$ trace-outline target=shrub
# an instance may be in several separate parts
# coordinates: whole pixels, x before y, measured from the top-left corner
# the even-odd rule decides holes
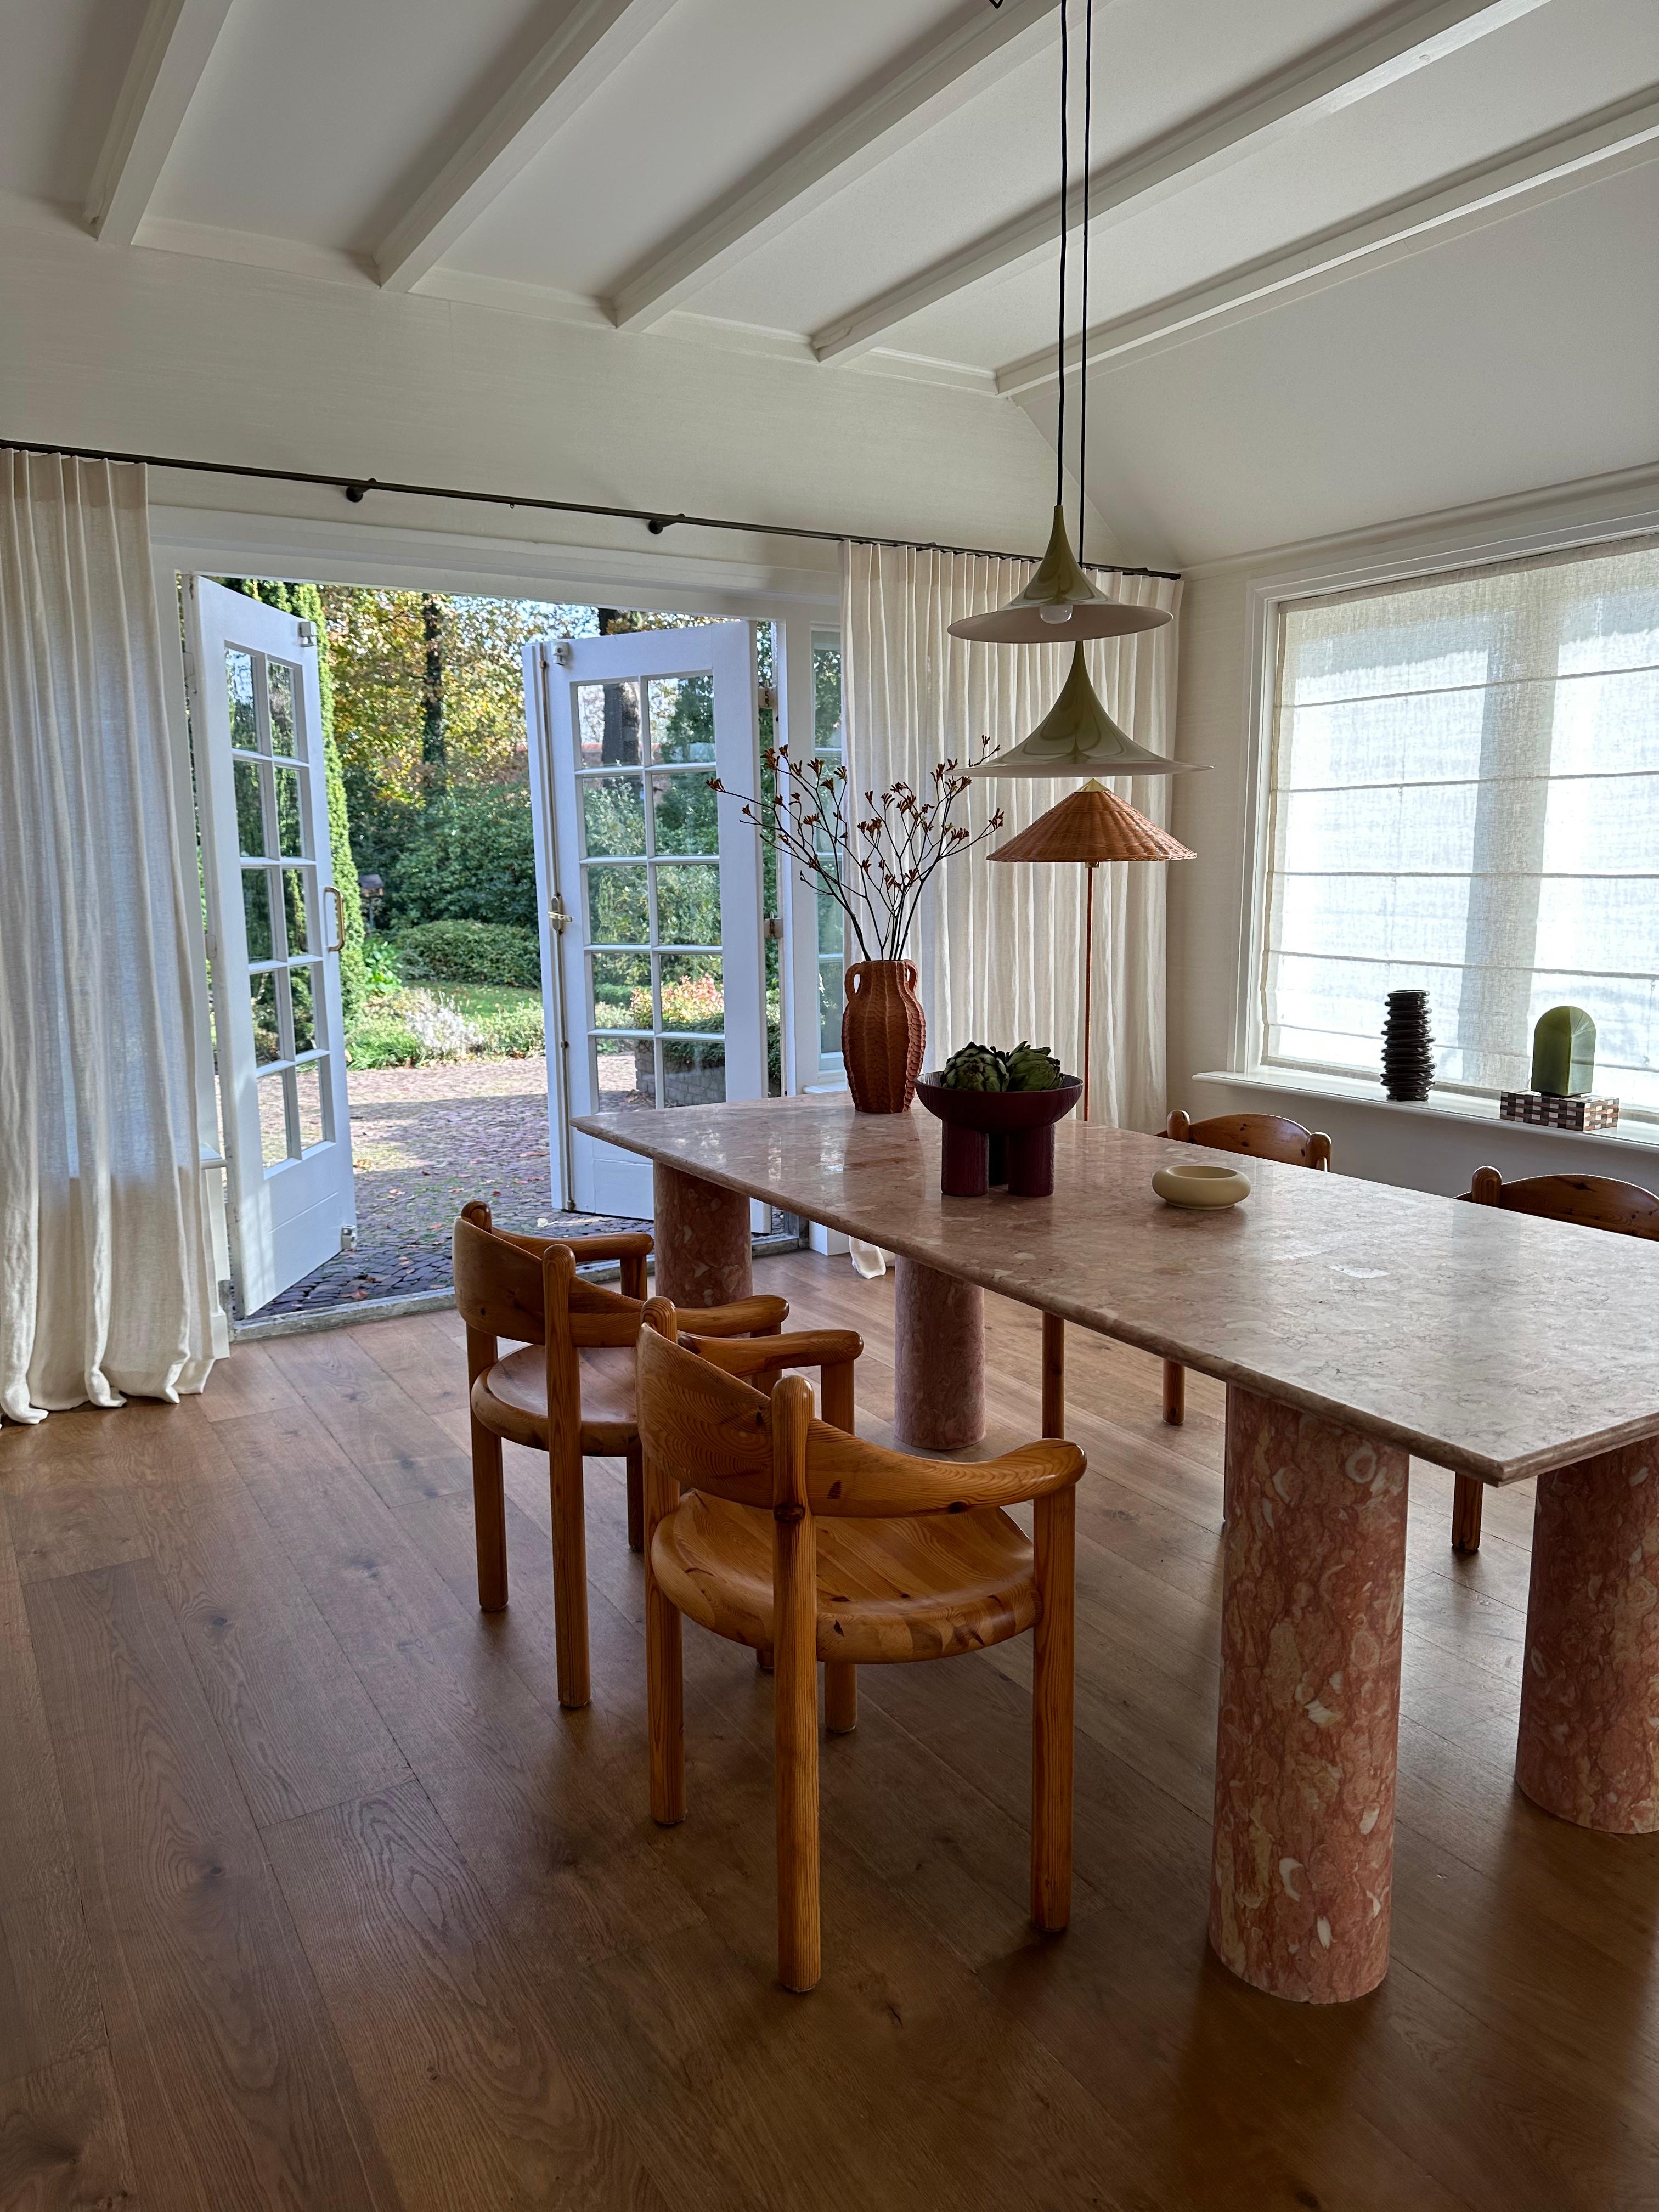
[[[368,997],[384,997],[401,988],[403,978],[398,948],[392,940],[380,932],[365,935],[363,949],[363,969]]]
[[[526,1006],[499,1012],[482,1024],[483,1050],[490,1054],[515,1059],[543,1056],[545,1048],[543,1012],[539,1006]]]
[[[532,829],[527,784],[516,782],[456,785],[431,799],[387,876],[387,898],[397,926],[465,920],[534,929],[538,921]]]
[[[720,979],[710,974],[665,980],[661,986],[662,1024],[664,1028],[720,1032],[724,1025],[723,986]],[[629,1007],[631,1025],[643,1030],[653,1027],[651,992],[642,988],[633,992]]]
[[[346,1037],[346,1055],[348,1066],[365,1070],[420,1065],[425,1055],[420,1039],[399,1017],[377,1011],[349,1029]]]
[[[535,929],[464,920],[428,922],[404,931],[398,942],[401,971],[404,980],[456,983],[494,984],[538,989],[542,980],[538,939]]]
[[[405,994],[401,1003],[403,1021],[420,1042],[422,1060],[453,1060],[477,1048],[483,1041],[480,1030],[456,1005],[433,993],[415,989]]]

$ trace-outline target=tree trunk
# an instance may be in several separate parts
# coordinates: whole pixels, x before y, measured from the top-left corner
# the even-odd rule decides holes
[[[425,795],[429,798],[442,791],[447,783],[447,765],[445,716],[444,603],[435,594],[422,593],[422,621],[424,653],[422,687],[422,757]]]
[[[635,765],[641,758],[639,699],[634,684],[615,683],[604,685],[601,761],[604,765]],[[637,627],[637,619],[631,612],[611,608],[597,608],[599,634],[603,635],[630,631]]]

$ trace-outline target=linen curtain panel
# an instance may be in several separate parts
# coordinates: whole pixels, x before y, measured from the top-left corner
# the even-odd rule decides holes
[[[1533,1024],[1546,1008],[1566,1001],[1588,1008],[1598,1027],[1596,1089],[1622,1095],[1626,1106],[1659,1112],[1659,543],[1649,539],[1611,550],[1541,556],[1288,605],[1281,614],[1275,714],[1267,929],[1259,989],[1268,1059],[1376,1074],[1386,993],[1404,987],[1428,990],[1438,1083],[1487,1091],[1528,1087]]]
[[[210,1267],[204,1231],[191,948],[200,943],[193,854],[186,874],[179,825],[190,808],[176,787],[166,725],[144,471],[134,467],[0,452],[0,1412],[20,1423],[85,1402],[115,1407],[127,1393],[167,1399],[202,1388],[210,1363]]]
[[[970,760],[982,735],[1006,751],[1030,733],[1054,703],[1074,649],[970,644],[948,635],[950,622],[1000,605],[1024,588],[1036,564],[921,549],[849,545],[843,585],[844,699],[849,777],[855,803],[902,777],[921,792],[940,759]],[[1069,1073],[1081,1070],[1085,871],[1079,865],[991,863],[988,854],[1077,787],[1078,780],[1022,779],[972,784],[963,817],[975,832],[1000,807],[1005,828],[983,848],[944,866],[927,894],[911,950],[928,1026],[927,1065],[935,1066],[971,1038],[1005,1047],[1024,1039],[1052,1048]],[[1165,1114],[1165,865],[1103,865],[1096,870],[1092,1116],[1105,1123],[1154,1129]],[[1138,635],[1087,646],[1089,672],[1109,712],[1139,744],[1167,754],[1175,733],[1176,623]],[[1105,574],[1094,579],[1116,597],[1176,611],[1182,586],[1174,580]],[[1112,787],[1162,826],[1169,823],[1170,778],[1118,779]]]

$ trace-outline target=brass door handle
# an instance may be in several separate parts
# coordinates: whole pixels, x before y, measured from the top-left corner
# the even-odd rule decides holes
[[[325,944],[325,952],[333,954],[343,951],[345,933],[344,914],[343,896],[337,885],[331,884],[324,887],[323,898],[333,901],[335,921],[335,934],[332,941]]]

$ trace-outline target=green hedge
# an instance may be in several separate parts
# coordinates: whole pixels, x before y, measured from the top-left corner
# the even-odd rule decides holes
[[[527,783],[456,785],[429,801],[395,863],[387,865],[386,886],[391,921],[395,927],[446,921],[469,921],[534,929],[538,918],[532,826]]]
[[[399,964],[404,981],[490,984],[538,989],[542,982],[538,938],[535,929],[476,921],[442,921],[426,923],[402,932],[398,940]]]

